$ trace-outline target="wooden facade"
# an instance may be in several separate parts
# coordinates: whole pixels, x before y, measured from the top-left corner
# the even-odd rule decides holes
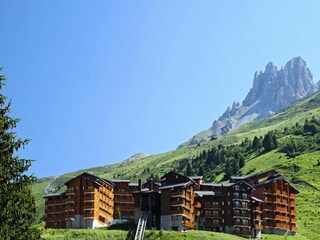
[[[261,232],[285,235],[293,235],[297,231],[296,204],[295,200],[298,190],[294,187],[276,170],[273,169],[256,174],[243,177],[232,177],[229,183],[218,184],[204,183],[201,176],[188,177],[172,171],[162,176],[161,183],[155,183],[151,178],[144,182],[132,183],[128,180],[116,180],[110,181],[85,173],[66,182],[68,190],[64,193],[46,196],[46,227],[55,228],[90,228],[102,226],[109,224],[121,214],[121,218],[133,222],[137,222],[142,213],[147,211],[149,215],[148,226],[159,229],[183,231],[189,229],[200,229],[230,233],[245,237],[259,237]]]

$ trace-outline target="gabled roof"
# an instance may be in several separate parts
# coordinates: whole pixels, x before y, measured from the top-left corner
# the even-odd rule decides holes
[[[298,193],[300,192],[297,188],[290,184],[290,183],[284,176],[280,174],[280,176],[275,178],[273,178],[269,180],[265,181],[255,185],[253,186],[256,188],[260,186],[261,186],[274,182],[274,181],[282,179],[283,180],[288,183],[291,188],[292,188]]]
[[[110,180],[114,183],[124,183],[122,182],[126,183],[130,183],[130,180],[122,180],[112,179],[114,180]]]
[[[277,174],[282,175],[275,169],[267,169],[269,170],[262,171],[258,173],[245,176],[231,176],[230,182],[232,180],[245,180],[249,178],[256,177],[257,177],[266,173],[270,172],[274,172],[274,174]]]
[[[184,187],[190,184],[192,182],[190,181],[188,182],[186,182],[177,184],[163,185],[159,187],[159,190],[168,189],[178,187]]]
[[[174,171],[171,171],[167,173],[160,178],[163,179],[168,175],[171,174],[175,174],[184,178],[186,178],[196,184],[196,182],[191,178],[187,176],[181,174]]]
[[[64,193],[56,193],[45,195],[44,198],[55,197],[63,196],[67,195],[63,192]]]
[[[95,181],[91,181],[96,183],[98,184],[100,183],[96,181],[99,181],[101,181],[108,184],[112,186],[114,186],[114,183],[110,181],[103,178],[101,178],[99,177],[86,172],[83,173],[71,179],[66,182],[65,181],[65,185],[66,185],[70,182],[76,179],[85,175],[89,175],[91,177],[96,179],[97,180]]]
[[[223,194],[219,192],[218,194],[218,192],[208,191],[195,191],[196,194],[201,197],[206,196],[217,196],[221,197],[219,196],[224,196]]]
[[[187,176],[190,178],[194,180],[199,180],[203,179],[203,176]]]
[[[252,199],[258,202],[264,202],[262,200],[255,197],[252,197]]]

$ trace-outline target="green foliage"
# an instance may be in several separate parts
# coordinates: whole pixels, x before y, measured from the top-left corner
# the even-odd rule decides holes
[[[35,180],[35,178],[26,174],[32,162],[31,160],[23,159],[16,155],[16,152],[22,147],[24,148],[28,143],[30,139],[17,139],[17,135],[13,131],[20,120],[9,116],[11,104],[11,100],[6,104],[6,97],[0,93],[0,210],[0,239],[35,239],[39,237],[39,234],[36,228],[31,228],[35,211],[35,202],[30,190],[30,186]],[[5,85],[5,78],[1,74],[0,79],[0,90],[2,90]]]

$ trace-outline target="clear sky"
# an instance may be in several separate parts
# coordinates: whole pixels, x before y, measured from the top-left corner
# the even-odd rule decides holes
[[[209,128],[214,120],[218,118],[233,101],[242,101],[252,85],[254,71],[263,69],[270,60],[279,67],[295,56],[304,57],[317,82],[320,77],[320,29],[319,25],[320,1],[132,1],[29,0],[0,0],[0,66],[4,67],[2,72],[8,79],[4,93],[13,101],[11,116],[22,118],[18,128],[18,136],[32,138],[31,142],[25,150],[20,152],[20,156],[37,160],[30,171],[39,177],[57,175],[85,168],[119,162],[138,152],[155,154],[174,149],[199,131]]]

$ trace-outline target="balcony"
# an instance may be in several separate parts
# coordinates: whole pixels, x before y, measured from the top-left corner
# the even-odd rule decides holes
[[[296,215],[297,213],[297,211],[295,209],[290,211],[290,215]]]
[[[254,227],[255,229],[262,230],[263,229],[263,225],[261,224],[255,224]]]
[[[295,226],[291,226],[291,231],[297,232],[297,227]]]
[[[246,226],[250,227],[251,226],[250,222],[238,222],[234,221],[234,226]]]
[[[295,199],[296,198],[296,194],[290,193],[290,197],[291,199]]]
[[[264,206],[264,210],[269,210],[273,211],[275,208],[272,204],[272,206],[265,205],[267,206]]]
[[[204,217],[207,218],[221,218],[220,214],[218,213],[214,214],[205,214]]]
[[[266,190],[263,192],[267,195],[274,195],[275,193],[275,192],[269,189],[267,190]]]
[[[290,202],[290,206],[294,206],[295,207],[296,206],[296,202],[292,201]]]
[[[296,223],[297,222],[297,218],[291,218],[291,220],[289,220],[293,223]]]
[[[171,206],[178,205],[183,205],[184,204],[184,200],[180,199],[182,200],[176,201],[171,201]]]
[[[284,212],[288,212],[288,208],[286,207],[284,207],[276,206],[275,211]]]
[[[284,224],[276,223],[275,226],[276,228],[289,229],[290,229],[290,225],[286,224]]]
[[[195,228],[194,227],[194,224],[189,221],[184,221],[183,224],[187,227],[191,229]]]
[[[267,202],[274,202],[274,197],[270,197],[268,196],[264,198],[264,201]]]
[[[240,213],[234,213],[234,217],[237,217],[242,218],[240,217],[247,218],[251,218],[251,214],[249,213],[244,214]]]
[[[93,218],[94,217],[94,213],[84,213],[83,216],[85,218]]]
[[[279,214],[275,215],[275,219],[283,221],[289,222],[290,218],[288,216],[278,215]]]
[[[205,221],[204,223],[205,227],[210,227],[208,228],[215,227],[219,227],[220,225],[220,223],[219,222]]]
[[[179,197],[183,196],[184,198],[185,192],[186,191],[172,191],[171,193],[171,197]]]

